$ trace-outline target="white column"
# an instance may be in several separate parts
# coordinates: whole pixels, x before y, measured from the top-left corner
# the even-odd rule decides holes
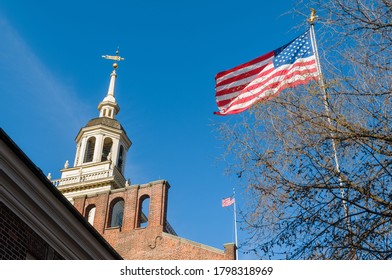
[[[96,141],[94,151],[93,162],[97,162],[101,161],[102,152],[103,140],[103,135],[101,134],[94,136],[96,137]]]
[[[81,145],[80,147],[79,154],[75,156],[78,156],[78,160],[77,162],[78,162],[77,166],[79,166],[83,164],[84,160],[85,152],[87,151],[85,151],[86,149],[87,137],[83,137],[81,141]],[[76,162],[76,160],[74,161]],[[76,166],[75,164],[74,166]]]
[[[112,158],[111,158],[113,165],[117,165],[118,155],[119,151],[119,147],[120,143],[119,144],[119,139],[115,138],[112,138],[113,142],[112,149]]]

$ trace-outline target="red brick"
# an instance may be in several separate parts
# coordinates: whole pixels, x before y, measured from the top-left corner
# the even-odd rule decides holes
[[[94,204],[96,207],[94,226],[102,235],[116,250],[124,259],[166,259],[171,260],[190,259],[218,259],[225,260],[235,259],[235,244],[225,244],[225,251],[220,250],[172,235],[168,233],[164,232],[167,213],[167,203],[169,184],[165,181],[157,181],[144,185],[136,185],[122,189],[102,193],[89,197],[84,196],[75,198],[74,202],[77,209],[85,216],[88,206]],[[120,198],[124,200],[124,211],[122,227],[108,228],[108,220],[110,217],[110,206],[113,201]],[[143,196],[150,197],[149,214],[145,213],[148,217],[148,226],[145,228],[138,228],[138,213],[141,206],[140,201]]]

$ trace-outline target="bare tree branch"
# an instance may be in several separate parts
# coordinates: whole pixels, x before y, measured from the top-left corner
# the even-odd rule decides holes
[[[307,7],[318,7],[319,21],[316,31],[319,39],[319,50],[326,82],[330,114],[325,111],[322,94],[317,83],[285,91],[281,95],[262,104],[257,104],[244,114],[241,121],[232,121],[219,127],[221,138],[227,146],[226,155],[231,164],[229,169],[238,176],[243,185],[248,205],[243,211],[243,229],[249,232],[249,238],[242,246],[242,250],[254,253],[263,258],[313,259],[392,259],[392,47],[392,0],[310,0],[300,2],[303,7],[297,6],[299,16],[306,14]],[[335,165],[331,140],[335,141],[341,166],[339,173]]]

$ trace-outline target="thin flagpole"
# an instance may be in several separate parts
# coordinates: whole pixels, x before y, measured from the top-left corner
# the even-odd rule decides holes
[[[329,107],[328,96],[326,90],[324,79],[321,68],[320,60],[319,58],[317,45],[316,38],[314,30],[314,23],[317,18],[315,9],[311,9],[311,15],[308,21],[310,24],[310,34],[312,46],[315,54],[316,61],[316,65],[319,75],[319,82],[323,93],[323,97],[324,105],[327,116],[328,123],[332,128],[331,112]],[[350,223],[348,213],[347,198],[343,186],[343,181],[341,177],[340,165],[339,162],[335,140],[335,135],[333,131],[331,131],[331,141],[334,155],[335,167],[337,174],[338,172],[338,177],[342,202],[346,217],[347,223],[348,228],[350,229]]]
[[[233,188],[234,208],[233,206],[234,210],[234,228],[235,238],[236,254],[236,260],[238,260],[238,241],[237,228],[236,211],[236,201],[235,192],[235,188]]]

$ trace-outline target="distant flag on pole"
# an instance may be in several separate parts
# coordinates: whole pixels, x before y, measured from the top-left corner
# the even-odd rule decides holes
[[[222,200],[222,207],[227,207],[231,205],[235,202],[235,198],[233,197],[229,197]]]
[[[306,83],[312,80],[317,80],[319,75],[316,64],[316,60],[310,37],[310,32],[307,31],[289,43],[275,50],[229,70],[218,73],[215,78],[216,82],[216,100],[219,111],[214,114],[221,115],[237,114],[246,110],[258,101],[266,100],[277,95],[284,89]]]

